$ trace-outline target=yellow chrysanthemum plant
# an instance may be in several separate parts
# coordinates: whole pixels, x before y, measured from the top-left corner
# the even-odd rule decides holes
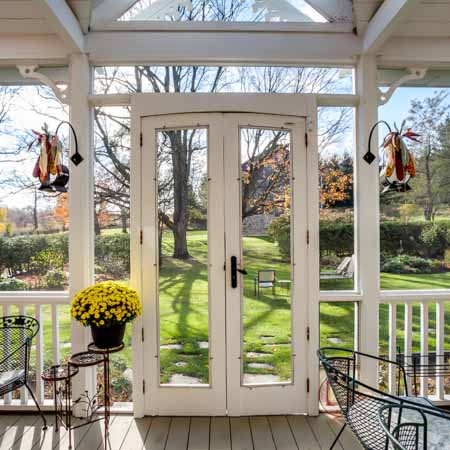
[[[123,340],[126,324],[132,321],[142,313],[142,309],[139,297],[136,291],[123,284],[111,281],[106,281],[94,285],[83,290],[76,294],[72,301],[71,308],[71,314],[74,319],[78,321],[84,326],[90,326],[92,331],[93,340],[97,347],[102,348],[111,348],[120,346]]]

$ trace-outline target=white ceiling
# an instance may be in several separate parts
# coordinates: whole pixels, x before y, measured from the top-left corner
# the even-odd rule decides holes
[[[0,34],[52,34],[56,31],[51,27],[38,3],[33,0],[0,0]],[[91,11],[91,0],[66,0],[68,4],[77,18],[84,33],[87,33],[89,28]]]
[[[403,21],[398,26],[392,36],[413,37],[450,37],[450,0],[421,0],[418,7]]]

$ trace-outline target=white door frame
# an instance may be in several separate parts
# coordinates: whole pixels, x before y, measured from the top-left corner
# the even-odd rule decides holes
[[[141,117],[188,113],[232,112],[237,113],[260,113],[274,115],[298,116],[306,118],[307,162],[308,184],[307,189],[309,244],[307,249],[308,255],[308,283],[307,320],[311,330],[305,362],[307,366],[309,390],[307,403],[309,415],[318,415],[318,400],[319,372],[316,352],[319,346],[319,198],[316,95],[310,94],[198,94],[167,94],[133,94],[131,100],[131,275],[131,285],[138,290],[143,299],[142,281],[143,255],[141,243],[142,217],[141,204],[142,194],[141,165],[142,161],[141,144]],[[134,388],[133,403],[135,417],[141,417],[151,412],[146,407],[142,390],[145,386],[144,381],[144,361],[145,357],[143,335],[151,333],[151,329],[145,330],[142,317],[135,321],[133,328],[133,384]],[[145,315],[145,302],[143,298],[144,313]]]

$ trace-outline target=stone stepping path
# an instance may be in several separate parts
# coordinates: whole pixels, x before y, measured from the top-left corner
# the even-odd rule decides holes
[[[281,381],[279,377],[277,375],[267,374],[244,374],[244,381],[243,379],[244,384],[264,384],[277,383]]]
[[[260,363],[254,362],[256,363],[249,363],[248,366],[250,368],[256,369],[260,369],[273,370],[274,368],[275,367],[270,364],[266,363]]]
[[[264,352],[247,352],[246,355],[247,358],[257,358],[272,357],[273,355],[272,353]]]
[[[178,350],[180,350],[184,347],[180,344],[165,344],[160,346],[160,350],[161,349]]]
[[[275,338],[275,336],[269,335],[261,335],[260,338],[262,340],[271,340]]]
[[[180,362],[176,362],[175,365],[177,367],[185,367],[189,364],[187,362],[183,361],[178,361]]]
[[[265,347],[290,347],[291,345],[291,343],[266,343],[262,345]]]
[[[172,374],[169,381],[169,384],[202,384],[201,380],[195,377],[193,377],[181,374]]]

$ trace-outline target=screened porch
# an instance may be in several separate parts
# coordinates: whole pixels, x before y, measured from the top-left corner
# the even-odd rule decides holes
[[[416,448],[427,449],[425,435],[433,435],[433,408],[442,408],[444,418],[450,401],[450,5],[449,0],[170,0],[0,0],[0,324],[0,449],[45,448],[162,448],[328,449],[333,444],[344,449],[380,447],[365,442],[346,404],[368,388],[376,398],[419,398],[426,404],[405,406],[429,418],[426,426],[418,425]],[[383,421],[384,404],[370,418],[382,439],[401,439]],[[54,411],[60,411],[60,432],[55,432]],[[49,428],[41,432],[43,416]]]

